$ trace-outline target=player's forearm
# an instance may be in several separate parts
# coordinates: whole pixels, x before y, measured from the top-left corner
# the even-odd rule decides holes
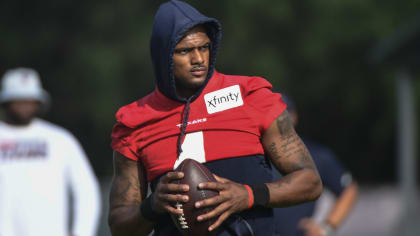
[[[108,222],[113,236],[122,236],[147,235],[152,231],[153,223],[147,220],[141,216],[140,205],[145,198],[147,184],[145,181],[143,173],[144,169],[140,162],[136,162],[124,156],[118,152],[114,152],[114,176],[111,185],[110,195],[109,199],[110,203],[110,208]]]
[[[346,219],[353,207],[357,199],[358,195],[358,185],[354,182],[349,185],[337,199],[333,207],[326,220],[329,225],[331,225],[331,227],[336,228],[340,226],[342,222]]]
[[[270,196],[269,207],[285,207],[294,205],[310,201],[316,200],[320,195],[322,191],[322,183],[319,177],[317,172],[311,169],[301,169],[303,170],[296,171],[286,175],[281,179],[271,183],[267,184],[270,192]]]
[[[275,166],[284,177],[275,182],[268,184],[270,195],[269,206],[280,207],[289,206],[317,199],[322,191],[322,184],[316,168],[311,156],[305,145],[295,131],[287,111],[284,111],[271,125],[266,131],[262,138],[262,143],[267,155]]]
[[[130,236],[134,235],[143,236],[143,235],[147,236],[153,229],[154,223],[149,221],[142,217],[138,206],[119,206],[121,207],[116,207],[110,211],[110,213],[108,221],[112,235],[115,236]]]

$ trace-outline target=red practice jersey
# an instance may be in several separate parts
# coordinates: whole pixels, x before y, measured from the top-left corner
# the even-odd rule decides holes
[[[261,141],[262,134],[271,124],[286,108],[280,94],[271,92],[271,83],[260,77],[255,77],[224,75],[215,71],[204,90],[190,105],[190,113],[185,136],[181,146],[183,151],[178,159],[177,148],[177,142],[181,129],[182,114],[185,104],[170,99],[163,95],[157,88],[150,94],[128,105],[122,107],[116,114],[117,121],[112,132],[112,148],[116,151],[131,159],[142,162],[146,169],[148,182],[167,171],[173,170],[184,158],[191,158],[203,163],[221,159],[253,155],[264,153]]]

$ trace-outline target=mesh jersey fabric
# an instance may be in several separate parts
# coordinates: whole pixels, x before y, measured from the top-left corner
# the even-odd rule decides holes
[[[198,98],[190,104],[191,108],[189,123],[183,145],[190,135],[204,140],[191,148],[203,158],[200,162],[205,162],[248,155],[265,154],[260,139],[265,130],[269,127],[276,117],[284,111],[286,106],[281,99],[281,94],[271,92],[271,84],[263,78],[226,75],[215,72],[209,83]],[[141,160],[147,172],[148,182],[163,173],[173,169],[178,159],[176,145],[176,141],[180,131],[180,119],[184,104],[168,99],[157,90],[147,96],[119,109],[116,115],[117,122],[112,130],[112,148],[127,157],[134,160]],[[210,114],[208,113],[209,105],[210,99],[214,104],[223,96],[237,98],[229,95],[235,92],[244,103],[240,106],[229,108]],[[223,93],[212,96],[220,91]],[[209,93],[211,98],[206,97]],[[223,105],[220,99],[220,104],[215,105]],[[232,87],[237,88],[231,91]]]

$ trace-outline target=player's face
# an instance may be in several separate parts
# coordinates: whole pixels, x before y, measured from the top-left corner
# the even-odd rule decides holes
[[[7,107],[6,112],[7,118],[10,122],[15,124],[22,125],[29,124],[29,123],[37,114],[39,110],[39,102],[34,100],[21,100],[17,101],[13,101],[9,102],[6,106]]]
[[[174,69],[173,71],[176,83],[177,92],[179,96],[187,98],[194,94],[195,91],[203,85],[206,79],[208,72],[210,52],[210,40],[203,26],[196,26],[187,32],[185,37],[176,45],[173,57]]]

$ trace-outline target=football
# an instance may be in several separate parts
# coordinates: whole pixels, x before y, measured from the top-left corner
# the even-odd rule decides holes
[[[204,214],[213,209],[213,207],[203,208],[195,208],[194,204],[197,201],[213,197],[218,195],[218,191],[204,190],[198,189],[198,184],[204,182],[216,182],[216,180],[211,172],[202,164],[192,159],[186,159],[174,170],[184,172],[184,178],[173,182],[179,184],[186,184],[190,186],[189,191],[185,193],[189,197],[189,201],[186,203],[177,203],[174,207],[183,210],[183,215],[170,214],[172,219],[178,229],[183,235],[188,236],[198,235],[201,236],[211,235],[211,231],[210,233],[207,228],[215,222],[216,218],[207,221],[197,222],[197,216]]]

